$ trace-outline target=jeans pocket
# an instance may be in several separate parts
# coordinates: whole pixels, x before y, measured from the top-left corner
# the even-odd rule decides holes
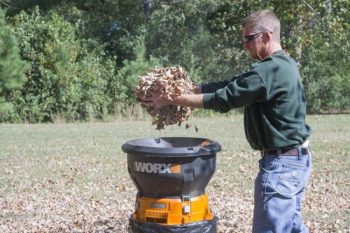
[[[276,189],[276,192],[282,195],[287,197],[291,197],[295,195],[301,191],[304,187],[306,182],[307,176],[307,167],[305,164],[289,163],[282,163],[282,168],[277,181],[275,189]]]
[[[277,181],[276,174],[278,175],[280,170],[280,166],[278,162],[277,163],[278,159],[273,159],[269,161],[265,159],[261,159],[259,162],[260,171],[259,172],[256,181],[256,187],[260,187],[264,195],[265,194],[272,194],[276,193],[275,187],[276,179]]]

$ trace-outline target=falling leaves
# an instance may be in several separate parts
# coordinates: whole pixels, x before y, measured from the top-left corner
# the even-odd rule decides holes
[[[194,90],[195,88],[193,84],[182,67],[167,67],[165,68],[153,69],[145,76],[140,76],[138,84],[136,90],[136,96],[139,101],[142,98],[151,96],[153,92],[161,93],[161,95],[171,100],[175,97],[185,94],[194,94]],[[188,119],[192,112],[192,109],[187,107],[171,105],[158,110],[151,107],[146,107],[147,111],[153,118],[152,124],[156,125],[158,129],[163,129],[166,125],[170,125],[175,124],[181,125],[182,122]]]

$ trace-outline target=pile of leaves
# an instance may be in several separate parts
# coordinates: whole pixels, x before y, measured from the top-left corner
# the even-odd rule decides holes
[[[186,94],[194,94],[195,86],[186,73],[182,67],[166,67],[162,68],[156,68],[152,69],[144,76],[140,76],[138,82],[136,90],[136,96],[137,100],[141,102],[141,99],[145,97],[150,97],[154,93],[159,93],[164,96],[170,100],[172,100],[174,97]],[[188,107],[170,105],[160,109],[156,109],[152,107],[144,106],[149,114],[154,118],[152,124],[156,125],[158,129],[164,129],[166,125],[170,125],[175,124],[181,125],[182,122],[188,119],[192,112],[192,109]],[[189,127],[188,123],[185,127]]]

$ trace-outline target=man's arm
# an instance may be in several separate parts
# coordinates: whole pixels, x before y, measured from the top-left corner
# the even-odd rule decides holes
[[[163,96],[158,93],[153,93],[152,96],[142,98],[142,104],[146,106],[151,107],[157,110],[170,105],[174,105],[187,107],[194,108],[203,108],[203,94],[184,95],[176,96],[175,98],[174,96],[172,100],[167,98],[166,96]]]
[[[193,95],[182,95],[175,97],[171,103],[171,104],[175,105],[188,107],[193,108],[203,108],[203,94],[197,94]]]

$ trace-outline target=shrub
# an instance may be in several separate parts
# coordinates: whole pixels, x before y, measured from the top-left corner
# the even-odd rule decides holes
[[[14,17],[13,24],[14,30],[19,41],[22,57],[30,63],[30,69],[28,75],[28,80],[21,90],[21,94],[17,96],[15,104],[22,120],[32,122],[41,122],[52,121],[58,115],[69,121],[74,120],[85,120],[93,118],[102,118],[107,113],[107,109],[110,104],[110,100],[106,94],[108,81],[113,78],[115,74],[114,61],[109,57],[105,56],[103,46],[98,46],[96,41],[86,39],[77,37],[77,32],[80,25],[69,22],[54,12],[52,12],[45,16],[41,15],[40,10],[36,7],[31,14],[23,12]]]

